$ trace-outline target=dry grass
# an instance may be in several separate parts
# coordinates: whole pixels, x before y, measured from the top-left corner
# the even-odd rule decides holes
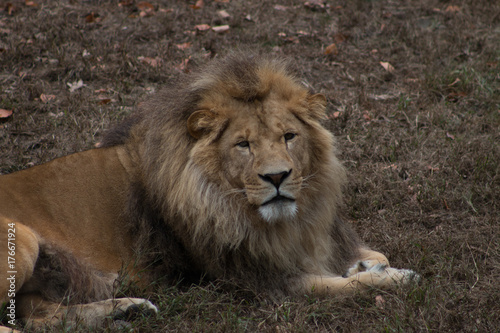
[[[138,319],[131,324],[140,332],[176,331],[247,331],[302,332],[306,331],[373,332],[385,331],[498,332],[500,325],[500,173],[500,5],[490,1],[390,1],[348,0],[330,1],[327,9],[312,10],[299,1],[281,1],[284,10],[275,9],[275,4],[261,0],[220,2],[205,0],[205,7],[194,11],[185,2],[156,1],[154,11],[142,18],[137,5],[119,6],[113,1],[40,1],[36,8],[16,2],[0,11],[0,108],[14,110],[14,116],[0,122],[0,173],[7,173],[35,165],[69,153],[92,148],[105,130],[131,112],[136,102],[180,75],[179,65],[188,57],[187,71],[235,47],[292,57],[298,72],[313,88],[329,97],[329,119],[324,123],[338,138],[350,177],[345,214],[369,245],[387,254],[395,267],[413,268],[424,276],[420,285],[390,292],[376,291],[347,298],[296,298],[273,304],[264,297],[249,297],[245,292],[227,292],[212,284],[185,289],[166,286],[152,297],[161,310],[157,317]],[[196,31],[195,24],[231,25],[226,34]],[[68,84],[82,80],[86,86],[70,93]],[[325,56],[325,47],[336,42],[337,51]],[[154,58],[160,66],[154,67],[138,57]],[[391,74],[379,62],[389,62],[395,69]],[[225,20],[216,13],[224,8],[231,16]],[[192,47],[182,50],[175,45],[190,42]],[[54,99],[44,102],[40,95],[54,95]],[[375,301],[378,294],[384,298],[383,306]],[[114,326],[106,330],[119,331],[126,329]]]

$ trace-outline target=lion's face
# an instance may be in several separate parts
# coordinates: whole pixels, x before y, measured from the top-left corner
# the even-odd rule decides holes
[[[231,190],[243,193],[251,209],[257,210],[261,217],[269,223],[294,218],[300,209],[301,195],[304,179],[311,175],[311,151],[310,140],[311,122],[317,122],[315,107],[324,109],[325,99],[320,95],[311,96],[300,90],[298,95],[281,96],[271,92],[266,98],[249,102],[234,100],[215,104],[207,103],[202,110],[195,112],[188,121],[188,127],[192,135],[199,139],[192,153],[192,158],[200,157],[199,164],[203,164],[205,169],[214,175],[214,181],[223,181]],[[207,165],[207,160],[211,161],[212,165]]]

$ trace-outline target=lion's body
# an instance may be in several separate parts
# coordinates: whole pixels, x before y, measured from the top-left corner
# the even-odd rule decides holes
[[[89,303],[113,297],[113,281],[120,271],[132,276],[140,270],[143,283],[160,278],[174,278],[194,273],[217,279],[229,279],[248,288],[288,294],[316,291],[335,294],[371,286],[388,286],[408,279],[412,272],[388,268],[388,261],[382,254],[365,249],[347,224],[339,220],[337,210],[342,200],[341,189],[345,181],[345,172],[335,155],[334,138],[319,124],[325,108],[324,97],[311,94],[290,75],[283,63],[275,60],[230,58],[212,65],[177,88],[169,89],[142,103],[138,112],[104,139],[103,148],[68,156],[31,169],[0,177],[0,218],[1,246],[7,248],[9,229],[15,228],[16,274],[17,299],[26,317],[33,311],[53,309],[55,313],[40,315],[40,322],[50,323],[66,314],[72,321],[81,316],[90,323],[90,308],[104,317],[119,301],[125,312],[129,306],[139,303],[149,309],[155,308],[145,300],[113,300],[97,303]],[[68,296],[74,295],[72,302],[82,303],[71,316],[52,305]],[[62,293],[50,284],[42,291],[55,267],[61,277]],[[8,302],[10,285],[1,282],[0,299]],[[10,270],[2,252],[0,267],[2,274]]]

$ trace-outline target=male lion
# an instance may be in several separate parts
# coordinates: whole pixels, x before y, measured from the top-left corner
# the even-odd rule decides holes
[[[100,148],[67,156],[39,166],[0,177],[1,278],[0,283],[0,300],[7,303],[7,316],[15,309],[15,315],[30,325],[82,322],[88,325],[100,325],[104,319],[123,316],[140,308],[153,312],[157,310],[147,299],[115,298],[114,284],[119,272],[143,286],[160,279],[167,281],[204,275],[211,279],[229,280],[245,288],[277,294],[319,293],[332,295],[351,292],[371,287],[382,288],[409,281],[414,273],[409,270],[390,268],[386,256],[365,247],[347,224],[338,218],[338,207],[342,200],[341,188],[345,181],[345,171],[335,155],[334,138],[320,123],[325,113],[326,99],[321,94],[312,94],[291,75],[285,62],[265,57],[245,57],[233,55],[213,62],[200,73],[191,75],[177,86],[163,91],[139,105],[138,111],[104,138]]]

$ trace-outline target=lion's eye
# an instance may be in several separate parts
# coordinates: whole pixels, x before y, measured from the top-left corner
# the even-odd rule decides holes
[[[284,139],[287,141],[289,141],[296,137],[296,134],[294,133],[287,133],[284,135]]]
[[[247,141],[243,141],[239,142],[235,145],[241,148],[245,148],[249,147],[249,142]]]

